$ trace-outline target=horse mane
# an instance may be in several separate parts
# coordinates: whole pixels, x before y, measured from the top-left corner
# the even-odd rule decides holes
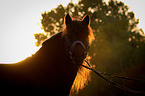
[[[90,75],[90,70],[87,69],[81,66],[80,66],[74,81],[71,89],[71,92],[75,92],[78,93],[78,91],[83,89],[87,84],[88,86],[88,82],[91,80]],[[90,28],[90,23],[87,27],[88,34],[88,38],[89,44],[90,45],[94,39],[94,35],[91,26]],[[86,27],[84,30],[84,26],[79,26],[79,28],[77,28],[78,33],[79,32],[84,31],[86,31]],[[66,36],[64,35],[68,34],[67,29],[68,29],[66,25],[65,24],[64,30],[62,34],[62,36]],[[71,19],[78,21],[81,21],[81,18],[79,17],[75,17]],[[83,61],[83,65],[87,65],[86,66],[88,65],[84,62]],[[81,34],[80,32],[81,36],[83,36],[82,32]],[[88,55],[86,58],[89,57]]]
[[[87,69],[81,66],[80,66],[74,81],[71,89],[71,92],[76,92],[77,93],[80,91],[78,90],[83,90],[83,89],[87,84],[88,86],[88,82],[91,80],[90,75],[90,70]],[[87,66],[85,62],[82,62],[84,63],[82,64]]]

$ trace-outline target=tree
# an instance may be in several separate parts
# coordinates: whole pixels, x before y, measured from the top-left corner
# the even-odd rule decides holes
[[[41,22],[43,27],[42,27],[46,33],[46,35],[42,34],[39,34],[35,35],[36,39],[38,40],[37,44],[41,46],[41,38],[37,39],[37,37],[47,37],[47,35],[51,35],[50,36],[60,31],[63,31],[63,17],[68,13],[74,17],[74,16],[78,16],[82,17],[87,14],[90,15],[91,19],[91,26],[94,31],[95,39],[89,51],[89,55],[91,58],[90,62],[94,65],[96,69],[101,71],[106,72],[118,74],[123,74],[121,73],[125,71],[123,70],[129,69],[130,66],[138,64],[145,64],[145,60],[144,58],[145,54],[144,50],[145,46],[145,37],[141,34],[143,34],[143,30],[142,29],[138,29],[139,19],[134,18],[134,13],[128,11],[128,6],[123,3],[123,2],[115,0],[109,0],[108,5],[102,0],[79,0],[78,4],[74,4],[70,2],[66,7],[60,5],[56,8],[52,9],[50,12],[46,12],[46,11],[42,14],[42,18]],[[99,78],[92,74],[92,79],[90,83],[84,90],[85,91],[81,91],[77,94],[85,95],[83,94],[88,94],[89,96],[100,95],[98,96],[103,95],[103,96],[107,95],[113,96],[120,95],[120,91],[123,94],[126,94],[121,91],[113,87],[109,87],[106,83]],[[96,88],[100,88],[97,91]]]

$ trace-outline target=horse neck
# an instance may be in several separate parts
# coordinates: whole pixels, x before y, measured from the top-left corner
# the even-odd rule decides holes
[[[59,63],[57,63],[57,68],[57,70],[56,68],[58,75],[56,76],[59,76],[60,84],[62,81],[62,85],[64,85],[64,87],[67,87],[63,89],[68,90],[69,93],[71,89],[71,88],[77,73],[79,66],[78,66],[74,64],[73,63],[71,59],[70,58],[65,46],[64,45],[64,41],[63,44],[60,45],[59,49],[61,49],[61,50],[57,52],[57,57],[58,61],[56,59],[56,63],[57,62],[59,61]]]
[[[60,37],[61,35],[62,34],[58,34],[52,38],[48,41],[45,42],[40,50],[36,53],[34,57],[37,57],[33,59],[36,60],[37,60],[36,65],[38,64],[39,66],[39,71],[42,68],[42,72],[45,72],[42,74],[46,74],[48,76],[52,76],[47,79],[51,81],[52,85],[50,83],[51,88],[55,90],[60,91],[60,93],[69,95],[70,90],[77,73],[79,66],[74,65],[71,60],[65,46],[65,39]],[[42,61],[41,63],[41,58],[43,59]],[[42,63],[43,62],[44,65],[42,65]],[[41,66],[45,66],[45,67],[41,67]],[[38,56],[42,55],[41,56],[41,57]],[[47,71],[48,73],[46,73]],[[54,46],[51,46],[52,45]],[[47,52],[49,53],[46,53]],[[37,58],[38,57],[40,58]],[[49,69],[49,72],[48,71]]]
[[[64,63],[63,67],[62,65],[61,68],[61,75],[59,76],[63,77],[60,79],[63,81],[60,81],[64,83],[62,84],[66,86],[64,86],[65,88],[63,89],[67,90],[68,94],[69,94],[73,83],[77,74],[78,68],[80,67],[76,66],[70,62],[71,63]],[[64,65],[67,64],[69,65]]]

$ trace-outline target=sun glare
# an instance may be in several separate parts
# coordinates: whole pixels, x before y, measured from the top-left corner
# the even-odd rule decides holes
[[[41,0],[37,0],[34,5],[33,3],[35,2],[33,0],[29,2],[24,1],[20,1],[14,2],[12,1],[8,2],[4,1],[0,3],[0,10],[1,14],[0,19],[1,22],[0,23],[0,45],[1,45],[0,50],[0,63],[13,63],[18,62],[30,56],[36,52],[40,47],[36,47],[35,44],[36,41],[34,35],[35,33],[39,33],[44,32],[41,28],[41,13],[43,13],[45,11],[49,11],[53,8],[56,8],[59,4],[63,4],[61,5],[65,6],[70,2],[76,3],[79,1],[77,0],[62,0],[64,1],[58,0],[53,0],[53,2],[50,1],[50,0],[43,2]]]

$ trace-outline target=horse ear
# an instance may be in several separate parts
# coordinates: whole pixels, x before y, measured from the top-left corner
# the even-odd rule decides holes
[[[91,16],[88,15],[84,16],[83,20],[82,18],[83,22],[85,22],[88,26],[90,23],[90,17]]]
[[[72,19],[70,15],[68,13],[65,17],[65,24],[68,25],[71,21],[72,23]]]

